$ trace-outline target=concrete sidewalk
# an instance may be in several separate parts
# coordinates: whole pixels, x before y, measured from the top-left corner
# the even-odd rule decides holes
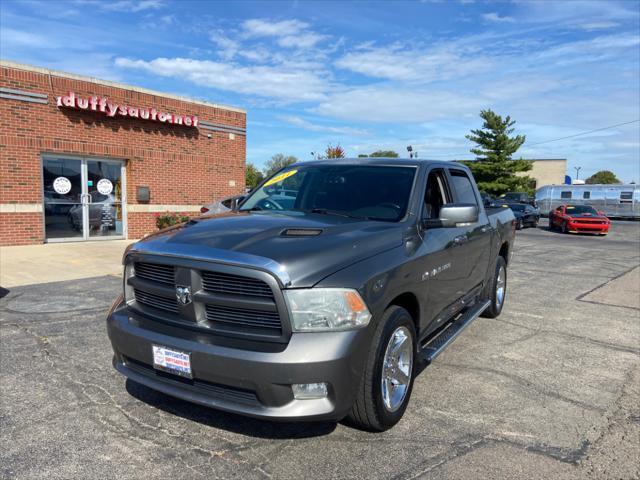
[[[80,279],[108,275],[120,276],[122,271],[121,258],[125,247],[135,240],[116,240],[110,241],[77,242],[5,247],[0,247],[0,287],[9,288],[18,286]]]

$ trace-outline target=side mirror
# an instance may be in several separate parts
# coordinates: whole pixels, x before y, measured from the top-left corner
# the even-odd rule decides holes
[[[478,219],[478,207],[474,204],[449,204],[441,207],[439,217],[437,220],[433,219],[426,219],[422,221],[423,228],[454,228],[460,224],[476,223]]]

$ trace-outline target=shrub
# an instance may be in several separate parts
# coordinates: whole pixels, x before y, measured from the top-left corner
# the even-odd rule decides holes
[[[158,229],[162,229],[181,223],[187,222],[190,218],[188,216],[180,215],[173,213],[168,212],[163,214],[156,214],[156,225]]]

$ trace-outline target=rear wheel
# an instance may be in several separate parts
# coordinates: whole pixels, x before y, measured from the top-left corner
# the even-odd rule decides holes
[[[402,418],[410,397],[413,385],[416,344],[416,337],[413,319],[403,307],[391,306],[385,312],[376,329],[369,355],[353,407],[347,418],[351,423],[360,428],[371,431],[383,431],[389,429]]]
[[[500,315],[503,307],[506,296],[507,282],[507,272],[505,259],[501,256],[498,256],[495,270],[493,278],[489,286],[490,290],[488,297],[491,303],[487,309],[483,312],[482,316],[488,318],[495,318]]]

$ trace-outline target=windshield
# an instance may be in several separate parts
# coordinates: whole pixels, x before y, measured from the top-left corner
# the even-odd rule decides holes
[[[566,209],[566,213],[570,215],[579,214],[585,214],[598,215],[598,213],[593,207],[589,206],[567,206]]]
[[[397,221],[403,218],[406,212],[415,174],[415,167],[358,165],[326,165],[297,166],[283,171],[268,180],[249,197],[240,207],[240,211],[258,211],[301,212],[343,216],[356,218],[389,221]]]
[[[525,197],[525,195],[521,193],[506,193],[503,197],[504,199],[509,200],[518,200],[524,197]]]
[[[525,211],[526,205],[512,204],[508,206],[512,211],[523,212]]]

